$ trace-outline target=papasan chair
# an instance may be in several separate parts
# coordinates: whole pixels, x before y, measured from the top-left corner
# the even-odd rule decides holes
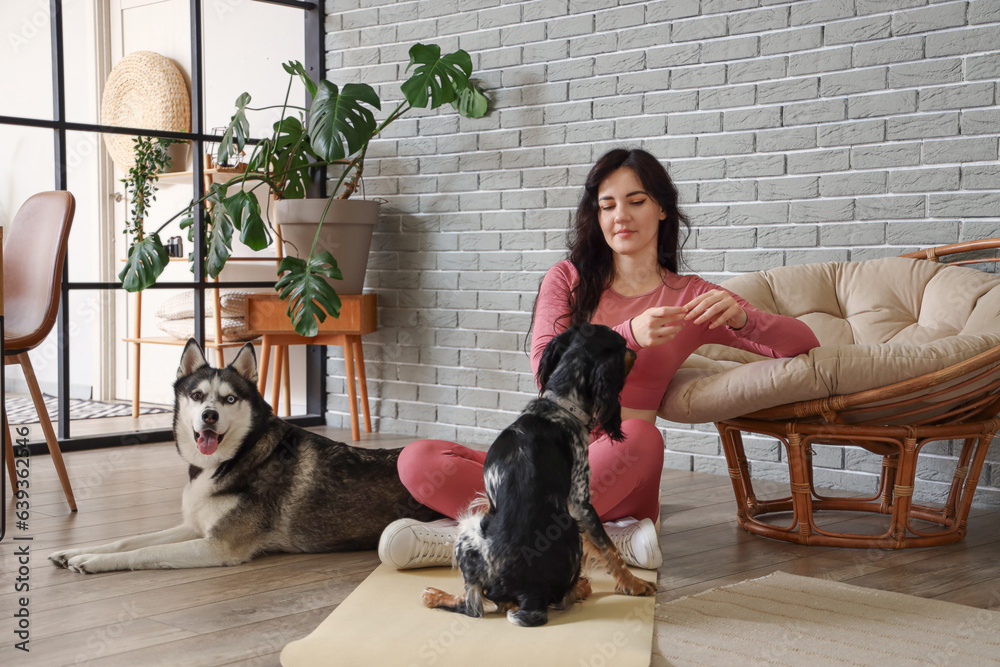
[[[968,515],[986,454],[1000,423],[1000,277],[967,265],[976,262],[996,263],[1000,239],[988,239],[928,249],[903,256],[854,262],[832,262],[783,267],[739,276],[721,283],[760,309],[796,317],[811,327],[822,345],[809,353],[786,359],[769,359],[724,346],[702,346],[676,374],[659,409],[659,416],[678,423],[715,423],[720,435],[737,502],[738,522],[750,533],[802,544],[870,548],[926,547],[958,542],[965,536]],[[813,471],[814,445],[857,446],[882,457],[878,491],[869,497],[845,497],[816,488]],[[782,443],[787,453],[790,495],[766,501],[755,494],[741,434],[769,435]],[[926,444],[944,440],[963,441],[946,501],[932,506],[912,502],[917,466]],[[887,514],[888,526],[879,534],[840,532],[818,519],[825,511]],[[960,254],[971,259],[953,261]]]

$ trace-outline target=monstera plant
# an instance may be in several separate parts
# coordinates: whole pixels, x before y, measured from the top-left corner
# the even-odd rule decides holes
[[[246,171],[224,183],[214,183],[204,197],[193,201],[156,231],[134,240],[119,278],[127,291],[139,291],[155,283],[167,264],[168,256],[158,234],[169,222],[186,215],[180,226],[193,229],[193,215],[200,203],[205,203],[205,265],[208,276],[217,277],[231,255],[234,233],[251,249],[262,250],[272,243],[271,226],[252,191],[264,186],[275,200],[304,198],[311,183],[311,169],[325,177],[327,166],[337,166],[336,183],[324,208],[355,193],[362,177],[370,141],[412,108],[436,108],[449,103],[463,116],[477,118],[489,112],[489,102],[472,79],[472,59],[463,49],[443,56],[438,45],[415,44],[410,50],[409,77],[400,86],[404,98],[382,121],[376,118],[383,105],[375,89],[364,83],[349,83],[340,88],[329,80],[312,81],[301,63],[293,61],[282,65],[290,78],[283,103],[275,106],[251,107],[249,93],[238,96],[235,112],[219,144],[217,163],[224,164],[251,144],[247,112],[280,107],[282,118],[274,123],[271,136],[256,143],[246,159]],[[340,279],[340,269],[330,251],[316,251],[322,220],[306,257],[286,256],[280,261],[275,289],[288,304],[288,313],[298,334],[314,337],[326,315],[339,316],[340,298],[325,278]],[[309,109],[288,103],[294,81],[302,82],[312,99]],[[308,111],[308,124],[302,121]]]

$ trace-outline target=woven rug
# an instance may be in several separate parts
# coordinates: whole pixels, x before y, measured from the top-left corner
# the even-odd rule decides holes
[[[70,420],[89,419],[107,417],[131,416],[132,408],[130,403],[115,403],[76,399],[70,399]],[[37,423],[38,419],[36,410],[30,397],[7,397],[6,404],[8,422],[12,424]],[[57,397],[43,394],[45,404],[52,422],[58,420]],[[140,407],[140,414],[153,414],[169,412],[167,409],[151,407]]]
[[[769,576],[711,590],[657,606],[652,665],[732,665],[743,664],[812,666],[927,665],[1000,665],[1000,613],[891,592],[868,589],[842,583],[787,574],[779,571]]]

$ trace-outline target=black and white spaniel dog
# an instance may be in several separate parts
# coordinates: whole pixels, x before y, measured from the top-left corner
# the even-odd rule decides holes
[[[656,585],[632,575],[606,532],[591,503],[588,452],[591,429],[598,424],[613,440],[622,440],[619,395],[636,356],[621,336],[606,326],[586,324],[571,327],[550,341],[543,354],[537,376],[543,393],[529,403],[517,420],[502,432],[490,447],[484,466],[485,493],[462,520],[454,555],[465,579],[465,596],[451,595],[434,588],[425,589],[422,600],[426,606],[482,617],[485,603],[507,612],[508,620],[519,626],[538,626],[548,622],[548,608],[564,609],[591,594],[590,583],[580,574],[584,554],[602,562],[617,582],[616,592],[628,595],[654,595]]]

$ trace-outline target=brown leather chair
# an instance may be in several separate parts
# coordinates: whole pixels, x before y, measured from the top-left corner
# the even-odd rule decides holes
[[[60,301],[62,273],[70,228],[75,213],[75,199],[71,193],[64,191],[38,193],[30,198],[20,208],[8,230],[3,249],[3,289],[5,325],[4,338],[4,365],[20,364],[41,424],[46,441],[70,508],[76,512],[76,504],[61,452],[27,353],[44,341],[55,323]],[[6,438],[5,455],[13,489],[17,489],[10,427],[4,415]]]

